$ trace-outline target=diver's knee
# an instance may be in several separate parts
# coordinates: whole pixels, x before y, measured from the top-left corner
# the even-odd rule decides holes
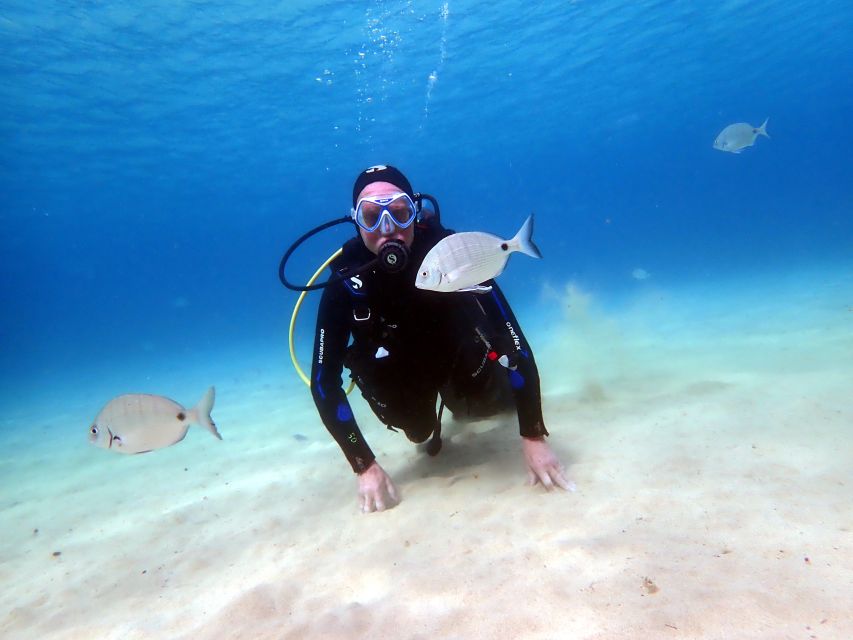
[[[404,429],[404,433],[405,433],[407,437],[412,443],[419,444],[424,442],[431,436],[434,429],[430,428],[428,431],[423,429],[412,430],[410,429]]]
[[[414,443],[419,444],[425,442],[435,431],[437,423],[437,417],[430,418],[414,423],[407,424],[401,427],[409,440]]]

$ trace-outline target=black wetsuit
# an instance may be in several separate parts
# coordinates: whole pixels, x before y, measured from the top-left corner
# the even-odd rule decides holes
[[[414,285],[416,271],[429,249],[451,232],[435,222],[417,225],[407,268],[398,274],[388,274],[377,268],[325,287],[318,311],[311,377],[311,390],[321,418],[357,473],[364,471],[376,459],[356,423],[342,386],[342,370],[345,365],[376,415],[388,428],[400,428],[413,442],[424,442],[437,426],[436,402],[438,393],[455,416],[487,416],[516,406],[521,436],[538,437],[548,434],[542,419],[539,376],[531,350],[503,294],[492,280],[490,293],[441,293],[417,289]],[[342,254],[331,266],[334,276],[346,267],[358,267],[375,258],[358,236],[344,245]]]

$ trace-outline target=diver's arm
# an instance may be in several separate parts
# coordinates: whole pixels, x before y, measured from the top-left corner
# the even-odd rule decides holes
[[[341,285],[334,285],[324,288],[317,317],[311,375],[311,391],[321,419],[329,432],[337,442],[356,473],[363,473],[373,462],[375,457],[357,425],[342,385],[343,362],[349,336],[349,315],[351,311],[348,295]]]
[[[509,357],[510,367],[507,371],[514,394],[518,413],[523,452],[528,469],[528,481],[532,486],[541,483],[548,491],[556,486],[569,491],[575,491],[575,484],[567,479],[563,465],[545,441],[545,436],[549,435],[542,418],[540,383],[538,372],[532,352],[509,305],[496,283],[491,280],[492,293],[482,297],[483,307],[493,324],[493,330],[501,337],[499,345],[494,345],[512,353]]]
[[[527,438],[538,438],[549,435],[543,420],[541,404],[540,379],[532,351],[509,304],[494,280],[484,284],[492,285],[492,291],[478,298],[492,326],[494,334],[501,337],[496,346],[499,355],[508,355],[510,367],[507,371],[513,391],[518,414],[520,435]]]

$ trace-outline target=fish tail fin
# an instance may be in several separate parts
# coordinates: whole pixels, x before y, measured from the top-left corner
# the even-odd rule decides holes
[[[221,440],[223,439],[216,427],[210,415],[213,407],[215,396],[215,389],[212,385],[207,391],[204,396],[189,413],[190,420],[200,425],[212,433],[212,435]]]
[[[767,117],[764,122],[760,127],[756,129],[756,134],[758,135],[762,135],[768,138],[769,139],[770,137],[766,130],[766,127],[769,120],[769,117]]]
[[[516,235],[512,238],[508,244],[515,250],[535,258],[541,258],[542,254],[532,239],[533,229],[533,221],[534,215],[531,213],[526,220]]]

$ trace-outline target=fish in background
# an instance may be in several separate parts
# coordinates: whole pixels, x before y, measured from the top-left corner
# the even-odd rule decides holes
[[[419,269],[415,284],[416,288],[441,292],[458,292],[471,291],[483,294],[491,291],[491,287],[480,284],[501,274],[512,252],[520,252],[535,258],[542,258],[541,253],[532,240],[533,226],[533,214],[531,214],[514,237],[508,240],[483,232],[465,232],[449,235],[437,243],[426,255]]]
[[[639,281],[648,280],[651,276],[651,274],[643,268],[638,267],[633,269],[631,273],[632,278]]]
[[[765,129],[770,118],[766,118],[764,122],[760,127],[756,128],[747,123],[737,123],[729,125],[722,130],[713,143],[713,148],[721,151],[725,151],[733,153],[739,153],[745,148],[753,146],[758,136],[762,135],[770,139],[770,137]]]
[[[197,424],[205,428],[216,438],[222,439],[210,415],[214,403],[215,389],[211,386],[196,406],[188,410],[178,403],[163,396],[144,394],[123,394],[109,401],[98,414],[88,430],[88,440],[93,445],[120,453],[135,454],[171,446],[184,438],[191,424]]]

